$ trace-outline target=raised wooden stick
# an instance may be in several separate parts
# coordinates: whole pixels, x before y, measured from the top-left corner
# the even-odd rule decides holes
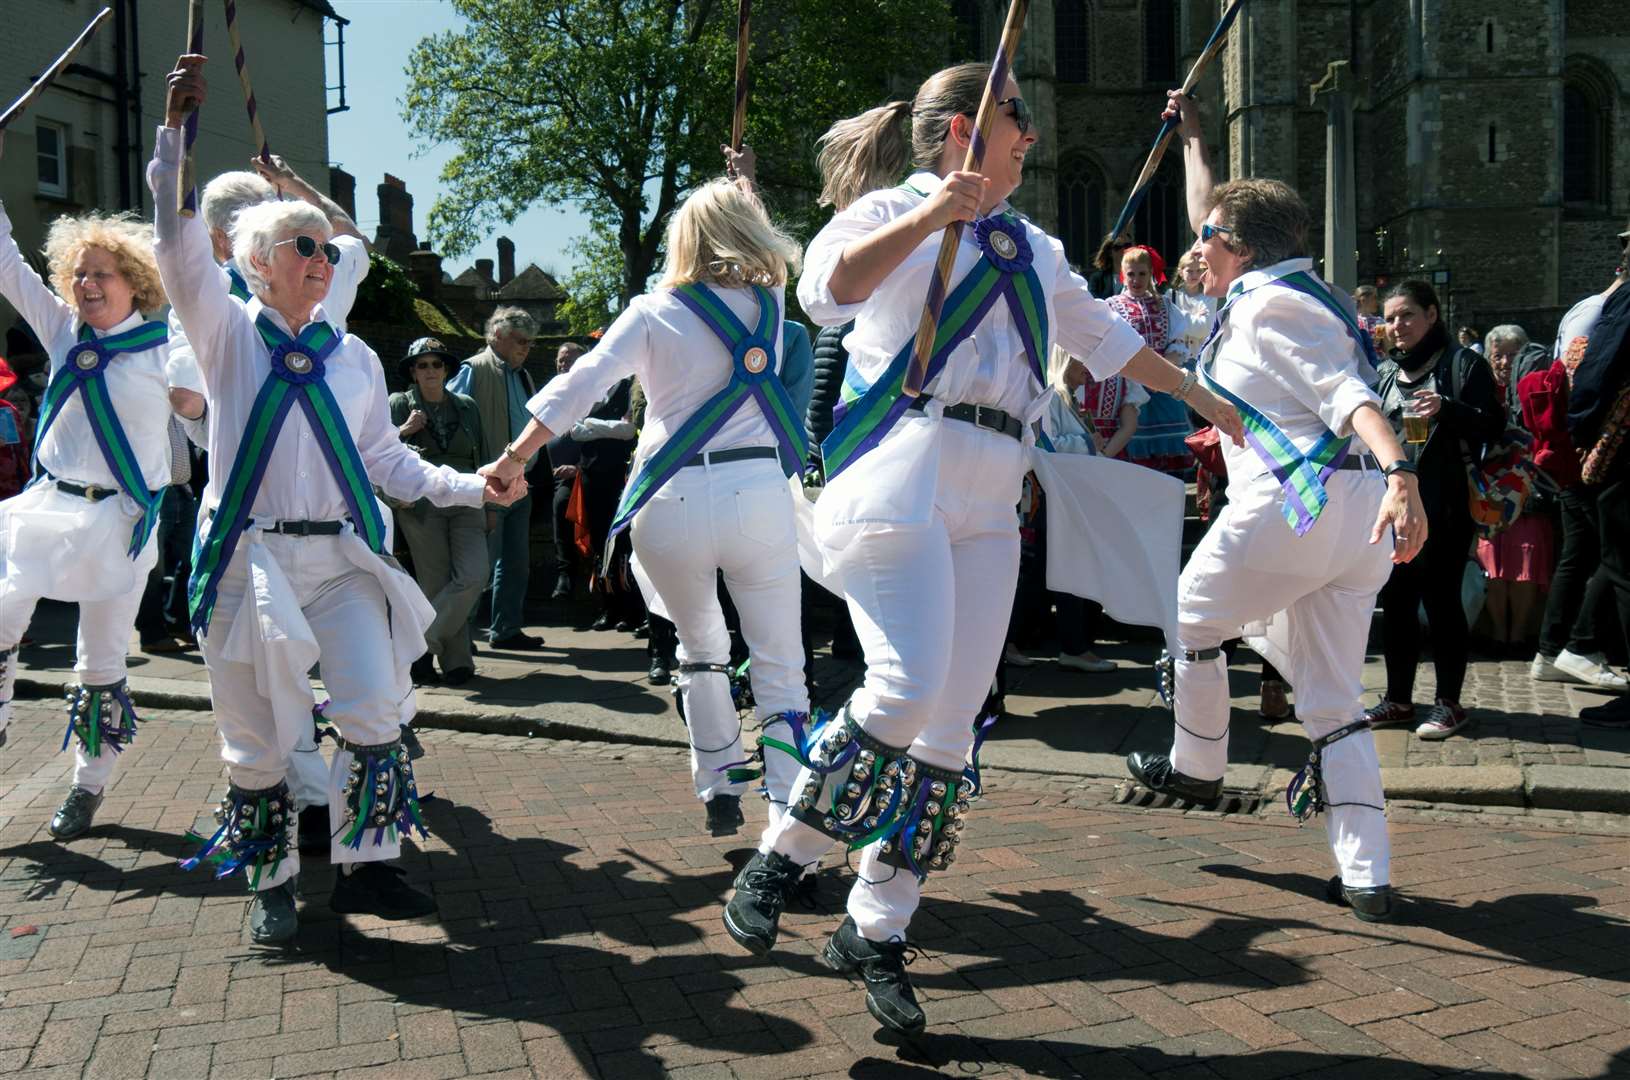
[[[37,97],[44,92],[70,63],[90,38],[112,14],[112,8],[104,8],[84,29],[73,42],[24,94],[0,115],[0,132],[4,131],[8,125],[25,112]]]
[[[743,146],[748,93],[748,57],[749,49],[751,0],[738,0],[738,26],[735,89],[735,101],[731,133],[731,147],[739,153]]]
[[[194,147],[197,137],[199,121],[198,109],[194,108],[184,121],[182,134],[184,155],[181,169],[178,174],[176,198],[179,216],[190,218],[195,215],[197,208],[197,186]],[[202,56],[204,35],[203,0],[189,0],[187,42],[187,53]]]
[[[914,399],[920,395],[937,333],[937,328],[949,287],[963,224],[958,220],[945,228],[935,272],[916,335],[912,358],[903,380],[902,393]],[[1011,0],[1000,45],[979,105],[974,131],[964,163],[962,171],[982,171],[985,141],[994,123],[997,105],[1008,78],[1028,9],[1028,0]]]
[[[236,0],[224,0],[227,26],[231,46],[234,52],[234,62],[242,90],[257,152],[262,161],[269,165],[271,161],[270,149],[259,117],[255,96],[253,91],[237,24]]]

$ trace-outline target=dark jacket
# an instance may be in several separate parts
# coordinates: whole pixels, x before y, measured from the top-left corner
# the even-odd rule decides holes
[[[1474,462],[1480,459],[1484,445],[1498,438],[1506,427],[1507,417],[1504,402],[1487,361],[1472,350],[1454,344],[1440,355],[1432,375],[1443,401],[1426,442],[1415,455],[1422,498],[1432,530],[1446,524],[1458,532],[1463,524],[1469,532],[1468,491],[1464,454],[1468,452]],[[1401,400],[1406,395],[1399,383],[1401,372],[1395,360],[1386,359],[1379,368],[1378,394],[1389,420],[1402,436]]]
[[[583,440],[577,444],[580,452],[579,467],[592,477],[609,479],[621,484],[636,443],[634,439],[608,439]],[[618,383],[605,397],[590,410],[589,417],[604,420],[620,420],[629,416],[631,379],[625,379]]]
[[[1617,289],[1606,299],[1601,316],[1590,336],[1585,354],[1574,374],[1568,400],[1568,426],[1575,447],[1592,447],[1601,434],[1602,425],[1619,393],[1630,380],[1630,284]],[[1620,452],[1620,464],[1630,459],[1630,454]]]
[[[480,415],[474,400],[467,396],[446,390],[447,397],[454,405],[458,415],[460,426],[473,444],[473,452],[479,459],[472,462],[445,462],[462,471],[471,472],[487,462],[478,456],[483,452],[483,432]],[[389,401],[392,423],[399,428],[415,408],[428,412],[416,387],[390,395]],[[435,443],[432,430],[428,425],[402,441],[420,450],[422,456],[442,464],[441,448]]]
[[[848,355],[842,344],[842,338],[854,328],[852,321],[839,326],[822,327],[814,340],[812,388],[806,415],[807,436],[812,447],[818,447],[834,426],[833,409],[840,399],[842,386],[847,367]]]

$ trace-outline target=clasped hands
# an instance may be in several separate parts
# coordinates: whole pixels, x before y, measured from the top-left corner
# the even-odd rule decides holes
[[[506,457],[501,458],[476,470],[486,481],[485,501],[500,506],[510,506],[528,493],[528,484],[524,477],[524,466]]]

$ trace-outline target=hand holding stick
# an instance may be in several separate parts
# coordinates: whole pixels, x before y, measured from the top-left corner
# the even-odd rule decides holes
[[[183,127],[183,158],[182,167],[178,174],[176,198],[179,216],[193,218],[197,209],[197,187],[194,148],[197,137],[199,120],[198,111],[195,107],[188,115]],[[203,55],[203,0],[189,0],[187,55]]]

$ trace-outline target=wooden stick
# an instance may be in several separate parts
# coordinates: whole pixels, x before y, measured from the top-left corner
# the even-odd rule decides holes
[[[958,249],[963,223],[958,220],[945,228],[935,272],[916,335],[912,358],[905,375],[902,388],[903,395],[913,399],[920,396]],[[994,123],[997,105],[1008,78],[1028,9],[1028,0],[1011,0],[1000,45],[979,105],[974,133],[961,171],[981,171],[986,139]]]
[[[1118,236],[1123,232],[1141,199],[1141,194],[1154,175],[1178,128],[1174,119],[1165,123],[1137,179],[1130,190],[1127,201],[1111,235]],[[1192,94],[1200,78],[1226,42],[1229,29],[1246,0],[1231,0],[1210,39],[1183,82],[1180,93],[1186,97]]]
[[[9,124],[22,115],[38,96],[43,93],[72,61],[74,57],[106,20],[112,16],[112,8],[104,8],[84,29],[73,42],[24,94],[0,115],[0,132],[4,131]]]
[[[199,121],[198,109],[194,108],[184,121],[182,134],[184,155],[181,169],[178,174],[176,198],[179,216],[189,218],[195,216],[198,200],[194,146],[197,138]],[[202,55],[204,34],[203,0],[189,0],[187,41],[187,53],[194,55]]]
[[[258,113],[257,103],[253,91],[237,24],[236,0],[224,0],[227,26],[231,46],[234,52],[234,62],[241,86],[258,155],[268,165],[272,162],[269,147]]]
[[[748,94],[749,90],[747,77],[750,30],[751,0],[738,0],[738,26],[735,89],[735,102],[731,133],[731,147],[739,153],[743,145]]]

